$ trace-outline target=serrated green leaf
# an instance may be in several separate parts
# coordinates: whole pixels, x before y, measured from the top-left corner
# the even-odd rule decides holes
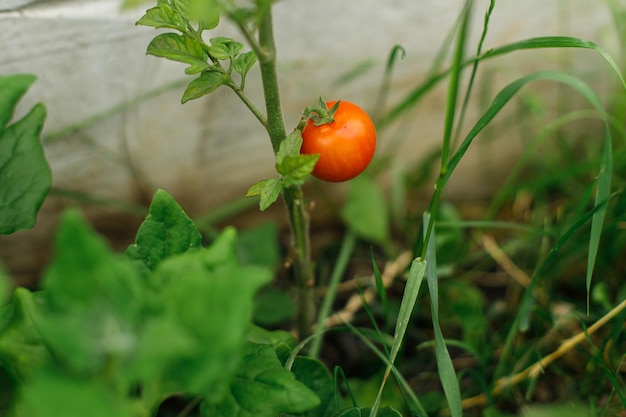
[[[1,311],[0,342],[0,362],[7,372],[16,380],[27,380],[52,359],[42,340],[37,324],[41,319],[43,302],[41,298],[24,288],[17,288],[14,293],[12,303]]]
[[[241,76],[245,78],[247,74],[257,61],[257,56],[253,51],[249,51],[239,55],[235,60],[234,64],[234,68],[237,73],[241,74]]]
[[[204,71],[198,78],[190,82],[184,93],[181,102],[185,103],[190,100],[196,99],[212,92],[225,83],[227,79],[224,74],[214,71]]]
[[[69,211],[64,215],[56,240],[56,255],[43,278],[42,285],[49,308],[45,317],[37,325],[46,344],[53,353],[58,363],[64,364],[77,371],[83,372],[100,370],[111,358],[124,358],[133,351],[133,328],[138,324],[144,290],[144,283],[129,260],[112,252],[105,241],[92,230],[77,211]]]
[[[272,273],[264,268],[240,266],[237,262],[231,237],[234,231],[229,228],[228,236],[215,242],[210,249],[189,252],[169,258],[162,262],[148,280],[159,283],[154,305],[156,310],[154,319],[172,321],[168,327],[183,335],[185,343],[171,350],[172,355],[161,356],[162,383],[173,390],[170,394],[179,390],[193,394],[212,395],[219,398],[224,394],[240,362],[253,309],[253,297],[257,290],[272,279]],[[148,365],[142,366],[143,370],[154,366],[155,354],[142,351],[138,360],[149,360]],[[141,345],[149,347],[149,343]]]
[[[15,107],[21,98],[32,84],[33,84],[36,78],[34,75],[28,74],[15,74],[17,75],[5,76],[0,77],[0,133],[1,133],[13,116]]]
[[[208,59],[208,55],[205,50],[203,44],[185,34],[181,35],[173,33],[163,33],[155,37],[148,46],[147,50],[147,54],[189,64],[195,67],[207,64]]]
[[[283,158],[281,163],[276,166],[277,171],[283,176],[283,186],[299,185],[303,184],[305,179],[313,170],[320,155],[318,154],[310,154],[308,155],[287,155]]]
[[[207,71],[215,68],[214,64],[210,64],[205,62],[202,63],[192,64],[184,70],[187,75],[193,75],[201,73],[204,71]]]
[[[265,185],[268,181],[271,181],[268,179],[264,180],[262,180],[256,183],[250,187],[249,188],[246,193],[246,197],[250,197],[259,196],[261,193]]]
[[[159,263],[168,257],[201,247],[202,241],[202,236],[191,219],[187,215],[179,204],[165,190],[158,190],[153,198],[148,215],[138,230],[136,241],[127,249],[126,254],[130,259],[142,262],[149,270],[154,270]]]
[[[283,160],[285,156],[290,155],[299,155],[303,140],[302,137],[302,132],[298,129],[294,129],[284,140],[280,142],[278,154],[277,152],[276,157],[276,164],[281,165]]]
[[[227,46],[228,45],[220,44],[216,44],[214,45],[210,45],[209,50],[209,54],[214,58],[220,60],[225,60],[229,59],[230,55],[230,52]]]
[[[186,29],[186,23],[183,17],[167,3],[162,3],[157,6],[147,10],[144,16],[141,17],[136,23],[136,25],[140,25],[158,28],[168,28],[183,31]]]
[[[51,171],[45,157],[41,143],[40,137],[46,115],[46,108],[39,103],[22,119],[0,131],[0,197],[0,233],[6,234],[33,227],[36,222],[36,216],[50,188],[52,180]],[[12,97],[5,97],[4,92],[0,92],[0,97],[4,97],[0,105],[4,106],[10,102],[14,104]],[[9,95],[16,95],[15,91],[9,91]],[[0,117],[6,118],[4,114]]]
[[[220,60],[233,59],[237,56],[244,46],[243,44],[231,38],[225,37],[217,37],[209,39],[211,45],[209,49],[210,54],[215,58]]]
[[[388,241],[390,233],[390,229],[388,209],[386,202],[386,198],[378,185],[371,179],[365,176],[359,176],[350,182],[349,186],[347,199],[341,211],[341,218],[351,230],[359,236],[368,240],[378,243],[384,243]]]
[[[215,417],[229,417],[235,415],[242,417],[272,417],[282,413],[301,413],[318,406],[320,401],[313,391],[297,380],[293,374],[285,369],[279,361],[273,348],[268,344],[247,343],[243,361],[229,389],[228,393],[221,402],[212,402],[206,399],[201,406],[201,410],[204,415]]]
[[[263,211],[266,209],[277,200],[281,190],[281,182],[277,179],[267,179],[258,182],[249,188],[246,194],[246,197],[260,196],[260,210]]]

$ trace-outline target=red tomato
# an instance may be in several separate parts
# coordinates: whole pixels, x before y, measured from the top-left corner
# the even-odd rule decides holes
[[[312,173],[317,178],[331,182],[340,182],[349,180],[355,177],[365,170],[374,155],[376,144],[376,132],[375,127],[371,119],[365,111],[355,104],[342,100],[335,114],[333,122],[317,126],[310,120],[302,133],[303,141],[300,154],[321,154]],[[327,108],[331,108],[337,101],[326,102]]]

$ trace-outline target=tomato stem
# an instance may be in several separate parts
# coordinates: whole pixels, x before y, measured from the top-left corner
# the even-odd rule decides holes
[[[337,101],[329,110],[322,98],[320,98],[320,104],[307,106],[304,111],[297,126],[297,130],[303,131],[310,119],[314,121],[314,126],[319,126],[325,124],[334,122],[334,115],[339,107],[340,101]]]
[[[298,293],[296,320],[298,336],[302,339],[309,335],[315,319],[314,288],[315,281],[311,262],[309,227],[309,218],[305,205],[301,188],[293,185],[283,188],[283,196],[288,213],[292,233],[291,252],[293,259],[292,271],[295,279]],[[286,138],[286,132],[281,107],[276,67],[276,52],[272,24],[271,6],[264,15],[260,23],[258,48],[265,54],[259,58],[267,115],[267,129],[275,154],[279,152],[280,145]]]

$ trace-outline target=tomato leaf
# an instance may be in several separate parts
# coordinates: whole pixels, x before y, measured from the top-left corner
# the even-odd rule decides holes
[[[81,417],[87,415],[91,417],[132,417],[137,415],[135,403],[130,398],[122,396],[117,392],[103,379],[96,379],[82,380],[56,370],[48,370],[39,374],[25,385],[24,390],[20,394],[21,399],[14,415],[25,416],[52,417],[56,415],[58,410],[63,409],[63,417]]]
[[[16,75],[0,77],[0,133],[2,132],[13,116],[16,105],[31,85],[32,85],[36,78],[33,74],[18,74]]]
[[[297,380],[294,375],[283,367],[271,345],[264,344],[248,343],[246,347],[244,358],[230,387],[228,393],[221,402],[204,401],[201,406],[202,414],[209,416],[224,417],[236,415],[242,417],[270,417],[285,413],[301,413],[318,406],[320,401],[316,394],[305,385]]]
[[[312,154],[310,155],[287,155],[283,158],[282,163],[276,165],[277,171],[283,176],[282,178],[283,186],[299,185],[303,184],[305,179],[313,170],[320,155],[318,154]]]
[[[261,193],[260,197],[260,210],[263,211],[265,210],[275,202],[280,194],[281,188],[281,184],[279,180],[275,179],[270,179],[264,186]]]
[[[263,189],[265,185],[269,180],[261,180],[249,188],[246,193],[246,197],[252,197],[261,195]]]
[[[191,82],[190,82],[183,95],[181,102],[185,103],[190,100],[196,99],[212,92],[225,83],[226,79],[224,75],[218,72],[208,70],[202,72],[200,76]]]
[[[148,215],[138,230],[135,243],[129,246],[126,252],[127,257],[135,261],[140,261],[150,270],[154,270],[161,261],[171,256],[201,247],[202,237],[192,220],[188,217],[180,205],[165,190],[158,190],[153,198]]]
[[[203,65],[207,65],[208,56],[202,44],[198,41],[185,34],[181,35],[173,33],[164,33],[156,36],[149,44],[147,50],[147,54],[189,64],[195,67]]]
[[[299,155],[301,147],[303,142],[302,133],[299,129],[295,129],[279,144],[279,150],[276,155],[276,164],[281,165],[283,160],[285,156],[290,155]]]
[[[241,76],[245,78],[247,74],[257,61],[257,56],[253,51],[249,51],[239,55],[235,60],[234,64],[234,68],[236,72],[242,75]]]
[[[142,25],[157,28],[166,28],[175,29],[184,32],[186,29],[186,22],[179,12],[174,9],[168,4],[164,2],[162,2],[157,6],[147,10],[144,16],[141,17],[136,23],[136,25]]]
[[[148,278],[148,283],[158,291],[151,303],[154,312],[148,323],[153,321],[157,327],[139,341],[137,369],[143,380],[150,381],[159,376],[162,381],[153,381],[158,388],[170,390],[166,394],[181,391],[197,395],[211,394],[211,398],[218,399],[223,396],[238,369],[245,346],[246,336],[252,315],[254,293],[272,279],[272,272],[265,268],[240,265],[235,251],[236,231],[228,227],[209,248],[185,253],[165,259]],[[161,348],[163,338],[160,329],[167,329],[171,336],[181,337],[174,348],[164,354]]]
[[[218,37],[212,38],[210,40],[209,54],[215,58],[221,60],[234,59],[244,46],[243,44],[234,40],[230,38],[224,37]]]
[[[132,352],[133,344],[127,342],[131,331],[138,323],[137,319],[142,305],[138,301],[143,297],[145,284],[130,261],[113,253],[105,241],[88,226],[78,211],[71,210],[64,215],[56,240],[56,255],[43,278],[42,284],[47,304],[46,314],[37,324],[47,347],[51,350],[56,361],[73,372],[91,372],[104,367],[107,361],[125,358]]]
[[[249,188],[246,194],[246,197],[260,196],[260,210],[263,211],[273,204],[277,199],[280,193],[281,189],[281,182],[277,179],[267,179],[258,182]]]
[[[0,327],[0,363],[15,380],[25,380],[30,377],[43,366],[51,361],[51,357],[42,340],[37,324],[43,312],[41,308],[43,304],[40,296],[31,292],[24,288],[17,288],[13,294],[12,303],[3,309],[2,320]]]
[[[19,100],[34,80],[34,76],[28,75],[16,75],[7,77],[0,77],[0,185],[0,233],[6,234],[33,227],[36,222],[36,216],[50,188],[52,180],[51,171],[45,157],[41,143],[40,137],[46,115],[46,108],[41,104],[35,105],[28,114],[14,124],[6,126],[13,114],[14,109]]]

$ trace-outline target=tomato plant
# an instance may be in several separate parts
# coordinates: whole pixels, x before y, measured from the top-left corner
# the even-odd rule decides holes
[[[320,157],[312,173],[317,178],[331,182],[340,182],[350,180],[363,172],[370,162],[374,154],[376,146],[376,130],[373,122],[367,113],[360,107],[353,103],[346,101],[341,101],[334,115],[334,121],[318,125],[311,118],[302,133],[303,141],[300,154],[319,154]],[[327,108],[331,108],[338,101],[334,100],[326,103]]]

